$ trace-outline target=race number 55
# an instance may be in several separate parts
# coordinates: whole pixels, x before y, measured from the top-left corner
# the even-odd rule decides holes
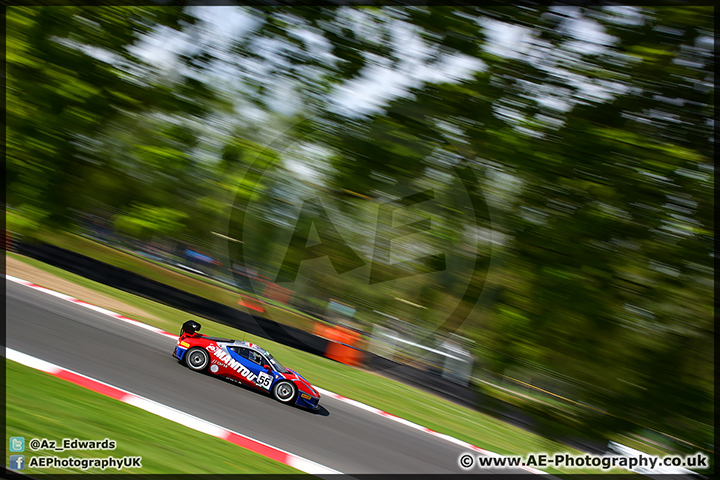
[[[267,373],[263,372],[262,372],[258,374],[257,381],[256,380],[257,385],[264,389],[269,390],[271,385],[272,377],[272,376]]]

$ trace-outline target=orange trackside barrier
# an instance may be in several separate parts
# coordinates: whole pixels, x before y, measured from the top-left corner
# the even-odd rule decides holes
[[[329,339],[331,327],[329,327],[321,323],[317,322],[315,322],[313,329],[313,334],[324,338]]]
[[[349,329],[338,326],[327,326],[316,321],[313,331],[314,334],[320,336],[329,340],[347,344],[351,346],[355,345],[360,339],[360,335]]]
[[[263,306],[263,302],[253,298],[245,296],[241,296],[240,301],[239,299],[238,304],[247,308],[260,312],[265,312],[265,308]]]
[[[325,353],[326,357],[351,366],[360,366],[363,362],[363,352],[355,348],[336,342],[330,342]]]
[[[316,323],[313,330],[313,333],[330,341],[325,353],[325,357],[350,365],[357,366],[362,364],[363,356],[362,351],[353,347],[360,339],[360,335],[353,331],[343,327],[331,327],[320,323]]]

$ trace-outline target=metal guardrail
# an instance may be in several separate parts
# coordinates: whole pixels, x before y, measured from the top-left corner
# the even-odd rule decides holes
[[[415,339],[398,331],[385,327],[374,325],[372,329],[368,350],[372,353],[385,358],[402,363],[408,363],[406,358],[415,363],[423,365],[426,369],[439,371],[442,377],[453,382],[467,387],[470,381],[474,359],[470,352],[458,345],[433,333],[429,333],[425,338],[430,338],[437,344],[433,346],[421,344]]]
[[[5,237],[4,248],[7,251],[17,253],[18,249],[18,245],[22,240],[22,235],[15,232],[9,231],[5,229],[4,230]]]

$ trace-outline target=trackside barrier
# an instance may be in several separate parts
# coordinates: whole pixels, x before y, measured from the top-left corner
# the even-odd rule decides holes
[[[21,236],[4,228],[4,234],[5,238],[4,247],[6,251],[11,252],[17,252],[17,246],[19,239]]]
[[[328,326],[316,322],[312,333],[329,341],[324,356],[342,363],[354,366],[359,366],[363,364],[364,357],[363,351],[354,346],[360,341],[360,335],[346,328],[338,326]]]
[[[326,357],[339,362],[342,363],[353,366],[362,366],[364,357],[363,352],[357,348],[334,342],[329,342],[325,355]]]
[[[238,304],[245,307],[250,309],[256,311],[263,313],[265,312],[264,306],[265,302],[261,301],[245,295],[241,295],[240,301],[238,299]]]
[[[313,354],[323,356],[327,349],[327,340],[309,332],[243,311],[158,282],[134,273],[52,245],[34,245],[19,243],[18,248],[19,253],[92,280],[146,298],[159,302],[177,309],[233,327],[252,335],[256,335]]]

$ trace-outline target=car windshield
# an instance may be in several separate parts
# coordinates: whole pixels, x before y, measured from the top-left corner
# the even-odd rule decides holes
[[[266,352],[265,355],[267,359],[271,364],[274,369],[281,373],[287,373],[288,371],[285,367],[280,364],[272,355]]]

